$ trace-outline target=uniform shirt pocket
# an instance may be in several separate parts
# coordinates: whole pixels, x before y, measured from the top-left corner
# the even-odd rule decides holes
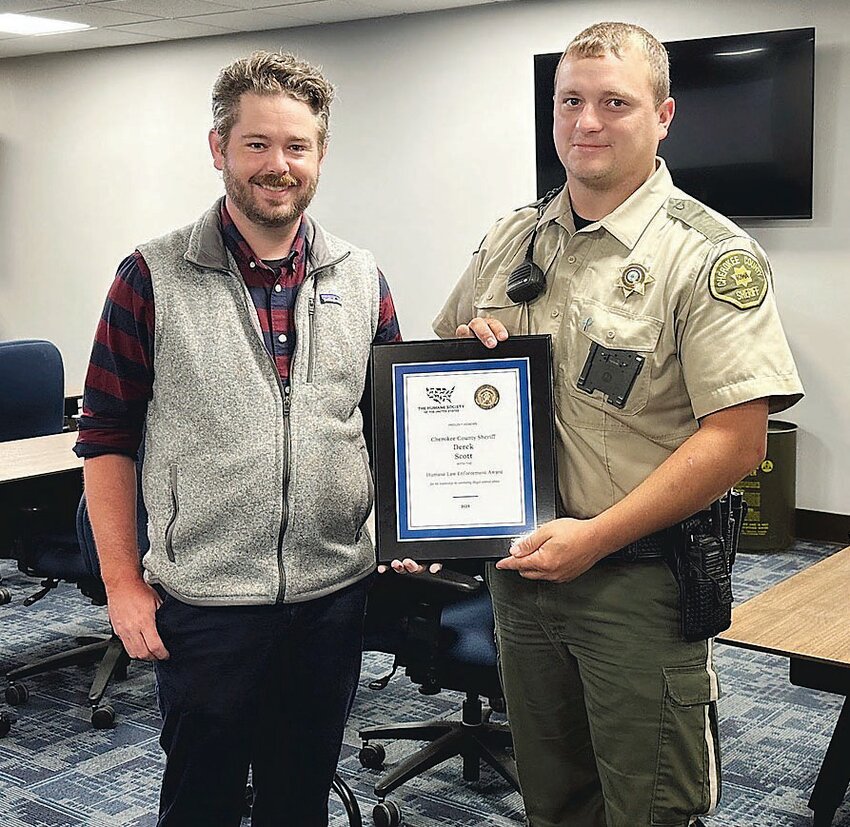
[[[522,319],[527,310],[527,306],[525,302],[516,303],[509,298],[506,292],[508,272],[500,272],[493,277],[478,281],[475,286],[474,305],[477,317],[494,318],[502,322],[511,334],[517,335],[527,331],[527,315],[525,327]]]
[[[656,352],[664,322],[656,317],[630,314],[589,299],[573,300],[570,310],[565,382],[573,409],[582,405],[594,410],[626,416],[633,416],[645,408],[649,398]],[[594,371],[595,384],[591,381],[589,391],[581,388],[579,380],[586,366],[594,344],[606,349],[625,352],[621,362],[627,367],[604,369],[598,361]],[[608,388],[623,387],[639,363],[639,370],[622,405],[613,404],[614,393],[594,386],[606,381]]]

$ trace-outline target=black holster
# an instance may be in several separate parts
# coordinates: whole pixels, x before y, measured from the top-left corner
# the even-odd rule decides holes
[[[708,508],[683,521],[681,525],[681,533],[673,555],[668,560],[679,587],[682,636],[687,641],[696,641],[713,637],[731,626],[731,609],[733,600],[731,574],[739,540],[741,527],[746,511],[746,505],[740,492],[731,490]]]

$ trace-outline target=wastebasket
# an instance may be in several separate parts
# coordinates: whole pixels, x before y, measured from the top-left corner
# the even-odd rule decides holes
[[[762,551],[772,551],[785,549],[793,543],[796,502],[796,452],[797,424],[779,420],[769,420],[766,457],[759,467],[746,477],[735,487],[742,491],[748,506],[748,513],[742,527],[740,546],[743,550]]]

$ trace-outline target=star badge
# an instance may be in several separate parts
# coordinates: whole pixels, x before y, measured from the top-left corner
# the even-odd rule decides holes
[[[646,287],[655,281],[655,280],[642,265],[636,264],[629,264],[622,272],[617,281],[616,286],[623,290],[625,298],[627,298],[634,293],[645,295]]]

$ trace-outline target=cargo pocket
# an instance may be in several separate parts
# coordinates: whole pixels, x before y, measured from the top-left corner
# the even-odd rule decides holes
[[[665,688],[652,805],[652,824],[661,827],[683,827],[691,815],[708,812],[716,803],[719,796],[719,759],[714,704],[717,699],[716,679],[708,673],[704,665],[664,669]]]

